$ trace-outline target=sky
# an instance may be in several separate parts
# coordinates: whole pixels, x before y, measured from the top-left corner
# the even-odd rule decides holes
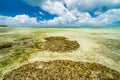
[[[17,26],[19,27],[30,26],[34,27],[35,26],[41,27],[46,26],[65,27],[66,25],[66,27],[85,26],[120,26],[120,0],[0,0],[0,25]]]

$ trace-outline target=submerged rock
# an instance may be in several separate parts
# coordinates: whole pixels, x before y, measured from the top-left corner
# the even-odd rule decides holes
[[[4,48],[8,48],[12,46],[12,43],[10,42],[0,42],[0,49]]]
[[[42,43],[41,49],[44,50],[50,51],[53,52],[67,52],[75,50],[76,50],[81,46],[76,42],[78,41],[71,41],[64,37],[56,36],[55,37],[51,37],[45,38],[46,41]]]
[[[120,73],[119,73],[116,71],[99,64],[94,63],[82,62],[77,62],[66,60],[54,60],[56,61],[42,62],[38,62],[30,63],[20,67],[20,68],[14,70],[10,72],[3,76],[3,80],[120,80]]]

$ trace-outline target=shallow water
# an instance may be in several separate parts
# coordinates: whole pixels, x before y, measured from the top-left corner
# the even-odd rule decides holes
[[[0,75],[4,75],[2,74],[5,73],[11,70],[29,62],[41,61],[58,60],[71,60],[75,61],[92,62],[99,63],[104,65],[112,69],[116,70],[120,72],[120,28],[116,27],[118,28],[66,28],[68,29],[64,28],[0,28],[0,42],[8,41],[13,42],[14,42],[15,39],[18,39],[24,37],[29,37],[35,39],[33,40],[43,41],[44,39],[44,38],[52,36],[61,36],[66,37],[70,40],[74,40],[78,42],[80,44],[80,48],[77,50],[72,52],[68,52],[62,53],[56,52],[40,51],[39,49],[35,48],[30,48],[22,46],[16,45],[12,46],[14,47],[8,48],[0,49]]]

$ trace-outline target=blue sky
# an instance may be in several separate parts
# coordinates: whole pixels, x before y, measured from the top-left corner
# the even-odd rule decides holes
[[[69,26],[67,27],[72,26],[119,26],[120,24],[120,0],[0,0],[0,25],[17,26]]]

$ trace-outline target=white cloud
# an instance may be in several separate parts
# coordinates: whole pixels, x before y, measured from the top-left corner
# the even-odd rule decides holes
[[[57,1],[53,1],[53,2],[48,0],[45,2],[44,3],[42,6],[41,5],[39,6],[43,8],[41,9],[47,10],[45,11],[49,11],[49,13],[54,14],[61,15],[66,12],[67,12],[67,10],[64,6],[63,3]]]
[[[80,10],[81,11],[89,11],[93,10],[97,8],[99,9],[100,8],[106,7],[110,9],[113,8],[115,8],[119,6],[120,8],[120,0],[64,0],[67,5],[68,9],[71,9],[69,10],[74,9],[75,9],[75,8]]]
[[[41,21],[40,23],[43,25],[48,24],[45,26],[50,25],[66,25],[70,26],[68,25],[76,26],[85,25],[89,25],[96,26],[97,25],[102,26],[111,25],[115,22],[120,21],[120,15],[119,17],[120,13],[120,9],[111,9],[107,11],[94,18],[90,16],[91,15],[87,12],[80,12],[76,10],[69,12],[69,14],[64,14],[64,16],[55,17],[55,18],[51,20]]]
[[[0,24],[10,25],[13,26],[13,25],[16,26],[29,26],[38,25],[37,18],[33,17],[28,17],[30,16],[24,14],[22,15],[16,15],[15,17],[5,16],[0,16]]]
[[[59,16],[54,18],[55,19],[40,21],[39,23],[43,25],[49,26],[50,25],[87,25],[85,24],[92,25],[106,25],[111,24],[115,22],[120,20],[119,14],[120,16],[120,9],[113,9],[119,6],[120,4],[120,0],[110,0],[112,1],[108,0],[38,0],[35,4],[35,0],[33,3],[33,0],[23,0],[30,4],[36,6],[38,6],[44,10],[52,14],[55,14]],[[95,9],[98,8],[98,10],[93,13],[96,15],[97,15],[97,17],[93,17],[87,12],[90,11],[91,11]],[[102,12],[102,8],[104,7],[107,7],[109,10],[105,12]],[[66,5],[66,6],[63,5],[67,4]]]
[[[31,0],[22,0],[24,1],[31,5],[38,6],[44,9],[48,11],[51,10],[50,8],[48,9],[45,8],[47,7],[47,8],[49,7],[47,6],[51,7],[55,8],[60,7],[61,7],[59,4],[66,4],[67,8],[71,10],[72,9],[79,9],[81,11],[87,11],[92,10],[96,8],[101,8],[105,6],[108,8],[115,8],[119,6],[120,8],[120,0],[39,0],[35,1]],[[53,5],[57,2],[60,2],[57,4],[59,5]],[[46,6],[46,7],[43,7],[45,6]]]
[[[102,23],[105,23],[110,24],[115,22],[120,21],[120,9],[112,9],[110,10],[109,10],[106,12],[100,15],[96,18],[96,21],[98,21]]]
[[[13,26],[13,25],[16,26],[56,26],[60,25],[67,26],[78,26],[91,25],[95,26],[97,25],[101,26],[99,25],[112,25],[112,23],[119,21],[120,21],[120,9],[111,9],[101,14],[94,18],[90,16],[91,15],[87,12],[80,12],[77,10],[66,11],[66,13],[57,17],[53,18],[55,19],[41,21],[37,21],[37,18],[33,17],[29,17],[29,16],[24,14],[22,15],[17,15],[14,17],[4,16],[0,16],[0,23],[3,24]]]
[[[40,15],[44,15],[44,13],[40,11],[39,12]]]
[[[110,0],[112,1],[106,0],[39,0],[35,1],[31,0],[23,0],[25,1],[33,6],[37,6],[50,13],[50,14],[54,14],[59,15],[53,19],[49,20],[39,21],[37,21],[37,18],[33,17],[28,17],[30,16],[23,14],[25,15],[18,15],[14,17],[2,16],[0,16],[0,23],[5,24],[15,25],[32,26],[36,25],[41,26],[55,26],[60,25],[73,26],[90,25],[110,25],[114,23],[115,22],[120,21],[120,9],[113,9],[120,5],[120,0]],[[93,10],[96,8],[98,8],[98,10],[93,13],[96,15],[97,15],[97,17],[93,17],[87,12]],[[109,10],[105,12],[101,12],[101,9],[105,6],[110,9]],[[45,14],[40,11],[39,14],[43,15]],[[66,7],[65,5],[66,3]]]

